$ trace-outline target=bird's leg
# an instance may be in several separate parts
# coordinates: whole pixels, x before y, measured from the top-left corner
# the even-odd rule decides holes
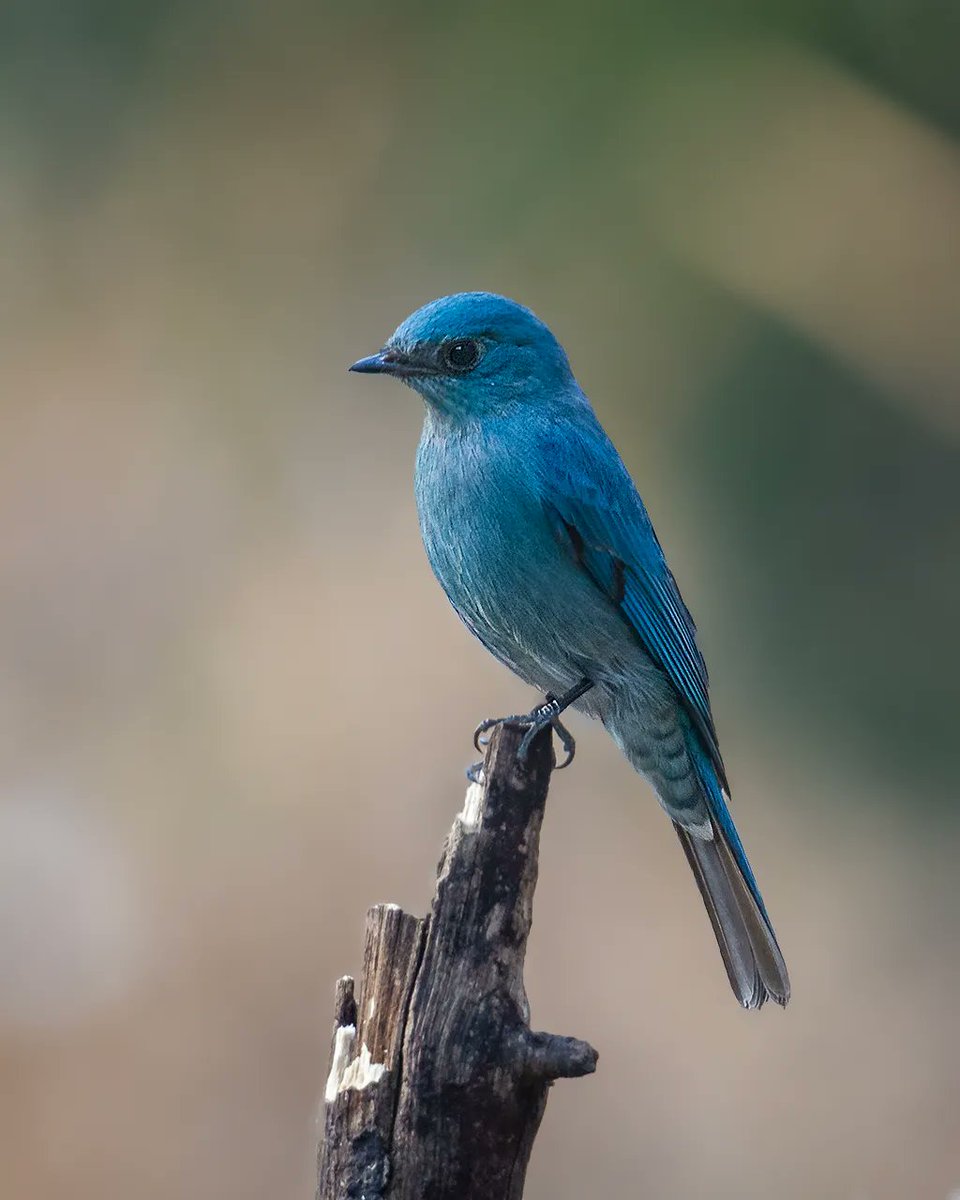
[[[515,714],[510,716],[487,719],[476,728],[474,735],[474,745],[479,750],[483,750],[489,740],[482,736],[489,730],[500,724],[517,724],[526,727],[526,732],[518,748],[518,755],[523,761],[537,733],[548,726],[552,726],[560,741],[566,757],[555,769],[566,768],[574,758],[576,746],[574,739],[559,718],[568,707],[594,686],[593,682],[585,677],[576,685],[558,697],[548,692],[544,703],[527,714]],[[468,769],[467,776],[473,782],[479,782],[479,773],[482,763],[478,763]]]
[[[593,686],[592,681],[585,678],[558,698],[551,693],[546,695],[544,704],[530,714],[533,719],[527,732],[521,742],[517,751],[522,761],[525,757],[530,745],[538,732],[548,724],[552,726],[559,739],[565,754],[564,760],[555,765],[555,769],[562,769],[570,765],[573,760],[576,749],[575,740],[566,727],[559,719],[559,715],[563,712]]]
[[[564,769],[571,764],[576,751],[576,743],[573,736],[559,717],[555,716],[550,722],[564,752],[564,760],[558,763],[554,754],[554,770]],[[518,750],[521,761],[525,759],[530,744],[542,726],[532,725],[522,740]],[[556,701],[549,692],[545,698],[544,710]]]

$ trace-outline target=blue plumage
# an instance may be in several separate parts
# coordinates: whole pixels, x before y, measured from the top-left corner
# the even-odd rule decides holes
[[[601,720],[636,769],[649,779],[676,829],[705,901],[734,991],[745,1007],[759,1007],[768,997],[784,1005],[790,995],[787,971],[749,864],[727,808],[728,788],[709,703],[707,672],[693,625],[634,483],[572,374],[564,351],[548,329],[527,308],[488,293],[467,293],[436,300],[407,318],[380,353],[355,364],[353,370],[396,374],[426,399],[425,423],[417,457],[416,496],[424,544],[433,571],[461,619],[489,650],[532,686],[560,696],[585,679],[593,685],[575,706]]]

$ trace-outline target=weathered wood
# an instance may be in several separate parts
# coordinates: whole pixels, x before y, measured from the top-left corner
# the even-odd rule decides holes
[[[592,1073],[598,1055],[589,1045],[575,1039],[531,1031],[522,972],[538,870],[539,836],[553,759],[549,730],[535,738],[524,763],[516,756],[523,729],[505,725],[496,729],[487,751],[482,785],[472,785],[446,842],[430,914],[423,922],[393,906],[377,906],[368,915],[361,994],[355,1005],[351,978],[339,980],[330,1073],[324,1099],[324,1137],[318,1160],[318,1200],[520,1200],[526,1169],[552,1080]]]
[[[324,1095],[324,1136],[318,1164],[318,1199],[323,1200],[354,1198],[370,1200],[384,1196],[388,1180],[393,1127],[401,1075],[399,1068],[405,1019],[421,949],[423,922],[392,905],[377,905],[367,915],[361,995],[358,1004],[354,1001],[354,980],[347,976],[338,981],[335,1003],[335,1022],[330,1069]]]

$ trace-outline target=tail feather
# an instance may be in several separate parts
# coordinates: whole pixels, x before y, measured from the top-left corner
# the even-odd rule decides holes
[[[768,998],[784,1007],[790,997],[790,983],[785,963],[770,922],[757,896],[755,883],[742,869],[723,829],[713,820],[713,838],[709,840],[690,832],[678,824],[674,825],[696,880],[714,930],[731,985],[744,1008],[760,1008]]]

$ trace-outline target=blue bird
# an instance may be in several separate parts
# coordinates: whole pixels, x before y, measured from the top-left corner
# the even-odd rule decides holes
[[[381,351],[352,365],[352,372],[393,374],[421,394],[427,407],[416,463],[416,498],[423,541],[432,570],[463,623],[496,657],[548,699],[524,719],[531,732],[554,723],[572,754],[572,741],[559,724],[560,713],[570,705],[600,720],[636,770],[649,780],[677,832],[709,914],[733,991],[745,1008],[759,1008],[768,998],[784,1006],[791,994],[787,970],[756,881],[728,809],[728,786],[709,703],[707,671],[691,620],[635,485],[571,371],[566,354],[549,329],[529,309],[497,295],[479,292],[446,296],[422,307],[402,323]]]

